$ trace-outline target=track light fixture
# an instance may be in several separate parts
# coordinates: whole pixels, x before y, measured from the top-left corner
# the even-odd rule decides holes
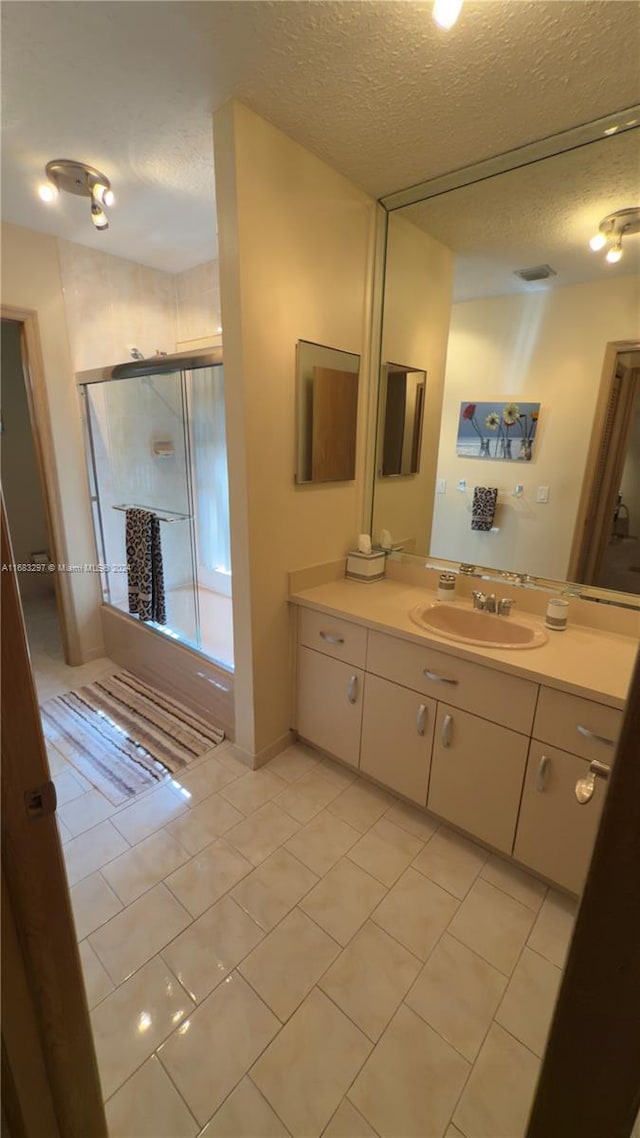
[[[109,221],[103,207],[112,207],[116,201],[109,179],[100,171],[84,163],[65,159],[49,161],[45,169],[48,181],[39,186],[38,193],[42,201],[52,203],[58,196],[59,190],[77,195],[90,197],[91,201],[91,218],[95,227],[100,230],[106,230],[109,226]]]
[[[609,264],[616,264],[623,257],[622,237],[640,233],[640,207],[620,209],[604,217],[599,225],[598,232],[589,240],[589,245],[592,251],[597,252],[607,247],[605,259]]]
[[[455,24],[462,8],[463,0],[434,0],[433,9],[433,19],[442,28],[448,30]]]

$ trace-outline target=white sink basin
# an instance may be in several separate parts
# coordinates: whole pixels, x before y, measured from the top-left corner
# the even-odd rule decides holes
[[[460,604],[435,603],[415,606],[409,613],[412,620],[422,627],[448,639],[473,645],[505,649],[522,649],[540,646],[547,641],[547,633],[537,625],[523,622],[510,616],[502,616],[475,610]]]

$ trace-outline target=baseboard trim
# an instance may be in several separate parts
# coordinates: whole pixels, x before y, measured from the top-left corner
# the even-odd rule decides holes
[[[267,764],[273,758],[296,741],[296,735],[293,730],[289,730],[272,743],[254,754],[234,744],[230,748],[232,755],[246,765],[250,769],[256,770]]]

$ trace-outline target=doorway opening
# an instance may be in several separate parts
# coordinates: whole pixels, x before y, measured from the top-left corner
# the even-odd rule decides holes
[[[2,422],[1,479],[9,525],[12,536],[16,580],[20,594],[32,659],[41,675],[53,676],[60,667],[72,662],[58,567],[61,561],[54,523],[55,506],[51,497],[53,481],[49,467],[53,456],[46,454],[42,425],[38,420],[34,382],[37,378],[38,361],[32,358],[37,342],[36,315],[30,314],[24,319],[7,315],[3,308],[0,335],[2,378]],[[26,319],[32,323],[27,330]]]
[[[572,580],[629,594],[640,595],[640,344],[608,344],[587,466],[583,495],[578,515],[569,575]]]

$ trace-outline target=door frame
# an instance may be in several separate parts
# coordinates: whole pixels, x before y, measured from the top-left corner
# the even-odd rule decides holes
[[[2,1035],[3,1082],[9,1091],[4,1104],[11,1135],[38,1138],[107,1138],[105,1115],[69,891],[55,815],[55,789],[51,779],[30,662],[16,573],[1,573],[2,735],[1,789],[2,793],[2,915],[3,982]],[[13,556],[3,499],[1,501],[1,562],[11,564]]]
[[[47,531],[50,557],[56,566],[69,562],[63,519],[62,503],[58,480],[44,364],[36,310],[20,308],[2,304],[0,311],[0,319],[19,324],[23,375]],[[74,607],[67,573],[57,571],[52,574],[65,663],[75,665],[83,662]]]
[[[607,344],[594,414],[594,419],[568,567],[568,580],[585,584],[594,584],[610,533],[610,526],[625,458],[631,426],[628,412],[634,396],[634,382],[626,384],[618,380],[617,373],[618,356],[640,350],[640,340],[610,342]]]

